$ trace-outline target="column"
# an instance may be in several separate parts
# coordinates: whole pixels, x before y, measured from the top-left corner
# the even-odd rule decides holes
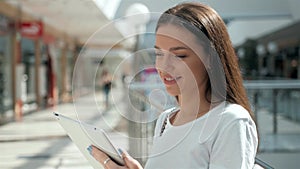
[[[21,36],[19,31],[20,27],[21,17],[21,8],[19,5],[19,7],[16,14],[17,16],[14,23],[14,28],[12,36],[12,42],[11,40],[12,46],[11,44],[12,55],[11,59],[12,67],[11,66],[12,70],[12,98],[14,113],[14,120],[19,121],[21,120],[23,115],[22,112],[22,105],[21,98],[17,98],[17,75],[16,77],[17,71],[17,65],[21,63]]]
[[[67,62],[67,45],[65,42],[62,48],[61,57],[61,77],[62,93],[61,98],[62,96],[62,101],[65,102],[67,101],[67,85],[66,87],[67,83],[67,65],[68,67]]]
[[[41,100],[40,85],[40,73],[41,57],[41,43],[39,38],[34,41],[35,49],[35,89],[36,101],[38,108],[36,109],[40,109],[41,104]]]

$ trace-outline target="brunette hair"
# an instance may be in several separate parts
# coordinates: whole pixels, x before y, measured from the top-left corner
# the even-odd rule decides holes
[[[213,73],[223,73],[224,77],[223,81],[224,85],[224,96],[218,96],[231,103],[235,103],[240,105],[244,107],[250,114],[253,120],[254,116],[251,110],[247,95],[245,89],[243,85],[243,81],[238,62],[237,57],[234,50],[225,24],[221,18],[215,10],[208,6],[200,3],[191,2],[189,3],[183,3],[169,9],[162,14],[158,21],[157,25],[156,30],[162,25],[167,24],[176,24],[183,27],[188,30],[196,36],[200,36],[198,32],[202,32],[201,34],[206,36],[207,42],[208,40],[207,46],[204,46],[205,49],[214,51],[219,58],[220,59],[212,59],[213,62],[217,62],[215,60],[222,66],[222,72],[216,71]],[[210,102],[210,98],[212,90],[213,85],[218,84],[213,82],[213,84],[209,79],[206,91],[206,97]],[[212,73],[216,67],[211,67],[212,71],[207,70],[210,76],[210,80],[214,74]],[[170,15],[181,20],[181,22],[174,21],[174,19],[170,19]]]

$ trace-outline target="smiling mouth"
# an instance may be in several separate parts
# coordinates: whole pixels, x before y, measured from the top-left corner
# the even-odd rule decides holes
[[[163,80],[164,78],[164,83],[167,85],[171,85],[177,83],[177,79],[178,80],[182,77],[174,77],[176,78],[170,77],[164,77]]]
[[[167,77],[163,78],[168,81],[171,81],[179,79],[177,78]]]

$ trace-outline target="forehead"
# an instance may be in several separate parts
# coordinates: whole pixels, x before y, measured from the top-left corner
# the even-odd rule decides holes
[[[181,27],[172,25],[170,24],[165,24],[167,25],[162,25],[157,29],[156,34],[156,45],[162,47],[165,45],[180,45],[185,46],[189,48],[192,48],[197,46],[197,44],[199,48],[199,43],[196,43],[196,36],[194,35],[186,29]]]
[[[203,55],[204,49],[203,42],[202,44],[201,40],[197,40],[197,37],[192,33],[186,29],[182,27],[176,26],[169,24],[165,24],[167,25],[162,25],[157,29],[156,34],[156,39],[155,46],[156,46],[164,50],[168,50],[175,47],[183,47],[187,48],[194,53],[200,56]]]
[[[164,36],[179,40],[185,43],[189,40],[194,40],[195,38],[195,36],[190,32],[186,29],[182,27],[177,26],[169,24],[166,24],[159,26],[156,32],[156,36]]]

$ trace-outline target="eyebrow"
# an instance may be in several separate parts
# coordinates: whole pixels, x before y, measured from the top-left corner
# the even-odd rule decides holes
[[[173,47],[169,48],[169,51],[184,50],[189,50],[190,48],[182,46],[176,46],[178,47]],[[154,48],[161,50],[161,48],[155,45]]]

